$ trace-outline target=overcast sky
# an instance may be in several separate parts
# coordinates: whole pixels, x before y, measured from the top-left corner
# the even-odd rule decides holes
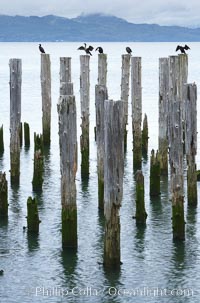
[[[88,14],[89,13],[102,13],[111,14],[125,19],[134,23],[155,23],[163,25],[182,25],[195,27],[200,25],[200,0],[165,0],[167,1],[159,0],[92,0],[0,0],[0,14],[16,15],[23,15],[28,16],[33,15],[44,16],[42,15],[52,14],[69,18],[78,16],[82,13]]]

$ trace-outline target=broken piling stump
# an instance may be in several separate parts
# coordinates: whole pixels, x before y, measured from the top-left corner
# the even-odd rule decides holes
[[[2,156],[4,152],[4,144],[3,129],[3,124],[0,128],[0,156]]]
[[[39,231],[39,225],[41,221],[39,220],[38,207],[37,199],[35,198],[29,197],[27,200],[27,222],[28,232],[34,233],[38,233]]]
[[[8,215],[8,187],[6,178],[6,174],[4,171],[4,173],[0,171],[0,217],[2,216],[7,217]]]
[[[33,178],[32,183],[33,189],[34,191],[41,190],[42,190],[43,180],[44,162],[44,158],[43,153],[44,149],[43,142],[43,136],[38,134],[34,133],[34,163]]]
[[[26,148],[27,146],[27,149],[30,145],[30,131],[29,124],[25,122],[24,123],[24,144]]]
[[[135,217],[136,221],[136,224],[146,224],[147,213],[146,212],[145,208],[144,191],[144,177],[141,170],[138,170],[136,173],[136,213]]]
[[[156,155],[153,149],[151,152],[150,170],[150,196],[156,196],[160,195],[160,163],[158,151],[157,150]]]
[[[143,122],[142,137],[142,151],[143,155],[145,155],[146,156],[148,152],[148,138],[149,140],[148,131],[148,126],[147,115],[145,114]]]

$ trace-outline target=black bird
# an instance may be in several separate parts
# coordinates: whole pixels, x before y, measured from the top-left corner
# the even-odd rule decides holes
[[[176,48],[176,51],[180,50],[181,52],[181,53],[185,54],[186,52],[184,51],[190,49],[191,48],[187,45],[183,46],[178,45]]]
[[[89,47],[86,47],[86,43],[84,43],[84,46],[81,46],[77,49],[79,50],[83,50],[87,53],[85,54],[88,54],[92,56],[91,52],[94,48],[90,45]]]
[[[99,54],[103,54],[103,48],[99,46],[100,47],[98,47],[94,50],[97,51],[98,49],[99,53]]]
[[[44,49],[41,45],[40,43],[39,45],[39,49],[41,53],[45,53]]]
[[[130,47],[126,47],[126,50],[128,54],[132,54],[132,51]]]

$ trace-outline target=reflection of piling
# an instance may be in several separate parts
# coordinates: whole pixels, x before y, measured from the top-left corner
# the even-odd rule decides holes
[[[0,128],[0,156],[3,155],[4,151],[4,145],[3,130],[3,124]]]
[[[185,149],[186,153],[188,170],[187,171],[187,188],[188,200],[188,204],[195,205],[197,204],[197,183],[196,164],[195,160],[197,149],[197,110],[196,106],[197,96],[197,88],[195,84],[188,84],[184,86],[185,116]]]
[[[32,232],[37,233],[39,232],[39,225],[41,221],[39,219],[38,209],[37,204],[38,206],[37,199],[35,198],[33,198],[33,200],[30,196],[27,200],[27,222],[28,232]]]
[[[129,54],[123,54],[122,57],[122,66],[121,85],[121,99],[124,103],[124,147],[126,152],[127,146],[127,132],[128,116],[128,107],[129,89],[130,70],[130,61],[131,55]]]
[[[50,146],[51,128],[51,70],[50,55],[48,54],[41,54],[41,82],[42,102],[42,111],[43,113],[42,118],[43,138],[44,145]]]
[[[160,169],[161,175],[168,175],[168,137],[167,139],[168,131],[168,121],[169,112],[168,114],[169,106],[169,59],[167,58],[160,58],[159,61],[159,147],[160,165]]]
[[[105,101],[104,110],[104,123],[105,127],[104,132],[105,154],[104,159],[104,211],[106,223],[105,224],[104,253],[104,267],[113,267],[115,268],[120,266],[120,222],[119,211],[121,204],[123,189],[124,154],[124,148],[123,105],[123,101],[115,101],[109,100]]]
[[[19,182],[20,168],[20,133],[21,111],[21,94],[22,72],[22,63],[21,59],[10,59],[9,63],[10,69],[10,152],[11,170],[10,168],[11,176],[11,180],[14,181]]]
[[[146,222],[147,214],[145,209],[144,192],[144,177],[142,173],[142,171],[138,170],[136,173],[136,213],[135,217],[137,225],[138,224],[145,224]]]
[[[108,98],[106,86],[100,85],[96,85],[95,90],[95,95],[96,115],[96,127],[97,147],[97,161],[98,181],[98,205],[100,209],[104,209],[104,101]]]
[[[172,203],[172,213],[173,235],[174,239],[185,239],[185,232],[184,209],[184,199],[183,176],[183,156],[182,133],[182,118],[181,103],[178,91],[179,67],[178,60],[178,56],[169,56],[169,89],[169,130],[168,134],[169,142],[169,155],[171,176],[170,181],[171,179]]]
[[[43,153],[43,136],[41,135],[37,135],[35,132],[34,134],[34,167],[33,178],[32,182],[33,190],[40,190],[42,189],[43,179],[44,164]]]
[[[4,173],[0,172],[0,216],[4,216],[7,217],[8,215],[8,188],[7,183],[5,171]]]
[[[60,96],[60,97],[57,109],[58,109],[59,123],[59,134],[60,156],[61,183],[62,216],[62,243],[63,247],[77,247],[77,216],[76,193],[76,185],[75,180],[77,168],[77,137],[76,114],[76,110],[75,97],[71,95],[67,96]]]
[[[156,155],[153,149],[151,152],[150,170],[150,196],[156,196],[160,195],[160,163],[158,151],[157,150]]]
[[[148,151],[148,138],[149,140],[148,131],[148,126],[147,115],[145,114],[143,122],[142,137],[142,153],[145,155],[147,155]]]
[[[141,75],[141,57],[132,57],[131,60],[131,75],[132,89],[131,93],[132,103],[132,120],[133,142],[133,163],[135,168],[141,168],[142,148],[141,130],[142,114],[142,96]]]
[[[29,124],[25,122],[24,123],[24,143],[25,147],[29,147],[30,145],[30,131]]]
[[[90,56],[88,55],[81,55],[80,58],[80,91],[81,113],[81,118],[82,120],[81,125],[82,133],[80,139],[80,146],[82,158],[81,161],[81,172],[82,176],[88,176],[89,172],[89,111],[90,95],[89,90],[90,86],[89,75],[90,70],[89,69]]]

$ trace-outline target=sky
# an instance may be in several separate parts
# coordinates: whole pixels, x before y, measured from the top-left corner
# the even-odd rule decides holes
[[[120,0],[0,0],[0,14],[15,15],[21,15],[28,16],[33,15],[42,16],[50,14],[70,18],[75,17],[81,14],[100,13],[108,14],[123,18],[133,23],[154,23],[162,25],[176,25],[194,27],[200,26],[200,1],[196,0],[164,0]]]

